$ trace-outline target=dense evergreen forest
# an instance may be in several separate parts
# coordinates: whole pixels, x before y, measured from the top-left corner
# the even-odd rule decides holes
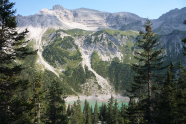
[[[24,80],[24,78],[20,78],[20,75],[29,63],[28,62],[25,66],[16,61],[24,60],[27,56],[31,56],[33,61],[35,61],[35,56],[37,52],[25,45],[28,41],[23,40],[28,33],[27,29],[19,34],[16,30],[17,23],[14,15],[16,11],[12,9],[15,4],[10,2],[7,0],[0,0],[0,80],[0,124],[64,124],[96,124],[100,123],[109,124],[186,124],[186,70],[181,61],[178,65],[174,65],[173,62],[167,65],[164,65],[165,55],[160,47],[161,43],[158,37],[152,30],[152,23],[148,18],[145,24],[145,32],[140,31],[140,35],[137,40],[137,46],[139,49],[134,50],[134,58],[139,61],[139,65],[135,63],[130,66],[120,62],[116,57],[108,67],[106,62],[99,60],[97,53],[93,53],[91,63],[93,68],[99,72],[102,76],[109,77],[116,89],[123,87],[127,87],[128,89],[127,94],[130,99],[128,106],[123,104],[121,108],[118,107],[118,102],[111,96],[107,105],[103,103],[99,108],[96,102],[94,110],[90,107],[88,102],[86,101],[82,112],[80,100],[78,100],[72,105],[65,106],[65,99],[67,96],[63,93],[69,89],[60,85],[60,80],[52,80],[47,77],[43,78],[42,79],[41,74],[37,74],[35,80]],[[67,37],[60,43],[57,41],[61,39],[56,35],[57,39],[52,46],[57,48],[57,46],[67,48],[75,47],[75,54],[69,57],[68,52],[64,51],[57,53],[48,48],[45,51],[44,55],[52,65],[51,57],[49,57],[45,53],[50,52],[56,54],[56,59],[58,54],[63,55],[70,59],[81,60],[79,51],[76,45],[72,42],[73,46],[66,41],[74,41],[71,37]],[[65,73],[66,77],[63,79],[67,82],[85,82],[85,79],[95,75],[85,67],[86,75],[82,73],[83,69],[81,65],[74,69],[74,73],[71,73],[72,69],[69,67]],[[183,45],[183,53],[186,58],[186,39],[182,39]],[[43,79],[50,80],[51,85],[43,84],[46,86],[42,86]],[[29,89],[31,93],[30,95],[25,95],[25,91]],[[125,83],[121,81],[123,77],[128,77]],[[80,74],[75,78],[69,75],[78,75],[76,73]],[[131,86],[127,85],[129,81],[131,81]],[[65,62],[67,60],[61,60],[61,63]],[[182,22],[186,25],[186,20]],[[29,100],[24,97],[29,96]],[[69,84],[75,86],[76,88],[76,84]],[[166,74],[162,74],[162,72],[166,72]],[[44,72],[49,75],[49,72]],[[124,70],[127,70],[127,74]],[[132,78],[131,75],[135,75]]]

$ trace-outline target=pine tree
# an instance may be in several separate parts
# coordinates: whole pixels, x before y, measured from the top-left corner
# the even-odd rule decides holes
[[[176,98],[177,98],[176,100],[178,105],[177,110],[177,114],[176,118],[177,118],[176,122],[182,124],[180,123],[185,123],[186,121],[186,69],[183,69],[185,68],[181,65],[181,61],[179,64],[178,70],[179,70],[178,76],[177,89],[177,94]]]
[[[186,38],[184,39],[182,39],[182,43],[184,44],[183,47],[183,51],[182,51],[185,57],[186,55],[186,45],[185,47],[186,42]],[[186,21],[185,19],[183,23],[186,25]]]
[[[181,61],[179,64],[178,71],[179,69],[178,77],[177,94],[178,108],[177,115],[178,113],[177,118],[177,122],[180,123],[185,123],[186,119],[186,111],[185,113],[186,109],[186,69],[181,65]],[[182,51],[184,56],[186,57],[186,38],[184,39],[182,39],[183,47],[183,51]],[[185,19],[183,23],[186,25],[186,21]]]
[[[97,124],[98,122],[99,113],[98,115],[98,109],[97,100],[94,108],[93,120],[93,124]]]
[[[0,123],[8,124],[11,123],[23,123],[23,122],[28,119],[24,118],[28,113],[31,109],[31,103],[29,106],[29,102],[25,101],[20,97],[17,97],[21,94],[19,93],[25,91],[28,87],[29,82],[21,80],[18,78],[22,69],[23,69],[21,65],[16,62],[23,59],[28,55],[33,54],[33,50],[29,52],[29,48],[27,46],[27,41],[24,40],[25,36],[27,35],[28,31],[26,30],[20,33],[19,34],[16,30],[17,22],[16,24],[15,10],[12,9],[15,4],[16,3],[12,3],[8,1],[10,0],[0,0]]]
[[[163,58],[165,58],[165,56],[163,54],[163,50],[159,48],[161,43],[157,40],[159,40],[156,35],[152,32],[152,25],[150,20],[148,18],[144,26],[146,31],[146,33],[141,33],[141,38],[139,39],[138,40],[137,46],[140,48],[134,52],[135,56],[134,56],[138,61],[139,59],[139,64],[134,64],[132,65],[133,69],[136,73],[136,76],[134,76],[134,82],[132,85],[131,95],[132,93],[134,98],[135,97],[138,98],[140,102],[145,99],[146,99],[146,108],[143,108],[144,111],[145,109],[146,117],[147,121],[148,119],[148,124],[152,124],[153,123],[152,112],[153,111],[152,104],[152,85],[154,85],[158,83],[156,80],[158,75],[157,72],[162,69],[164,68],[160,66],[164,65],[162,64],[164,63]]]
[[[70,104],[68,104],[67,111],[67,115],[70,116],[71,114],[71,108]]]
[[[119,124],[120,120],[119,121],[120,117],[118,107],[117,99],[116,98],[114,105],[114,113],[113,111],[114,115],[114,124]]]
[[[108,108],[107,115],[107,120],[106,120],[108,124],[113,124],[114,122],[114,105],[113,107],[114,102],[114,98],[111,94],[111,97],[108,102],[108,105],[107,110]]]
[[[102,106],[100,108],[100,113],[99,118],[102,122],[102,123],[106,121],[107,117],[107,107],[105,103],[102,103]]]
[[[159,101],[157,106],[155,107],[158,109],[158,113],[156,113],[157,117],[156,120],[158,123],[165,124],[165,123],[174,124],[177,122],[176,119],[177,118],[176,115],[176,110],[178,106],[177,105],[176,95],[177,93],[176,82],[174,81],[174,77],[175,77],[173,72],[170,71],[174,69],[173,64],[171,64],[171,68],[170,66],[167,71],[167,75],[165,80],[163,84],[161,89],[159,99],[160,97],[160,101]]]
[[[74,104],[72,108],[72,114],[70,124],[83,124],[84,123],[83,120],[83,116],[81,110],[81,101],[79,99],[78,97],[77,103],[77,105],[75,101]]]
[[[76,108],[77,112],[77,113],[79,124],[83,123],[83,117],[81,109],[81,102],[78,96],[77,105],[77,110]]]
[[[127,110],[128,121],[126,121],[130,124],[135,124],[144,123],[144,120],[142,116],[145,116],[141,113],[143,112],[138,108],[141,107],[139,103],[136,102],[134,98],[130,98],[130,99]]]
[[[37,124],[41,122],[41,115],[43,111],[44,108],[43,107],[44,103],[43,105],[44,97],[44,93],[46,92],[42,90],[42,80],[41,73],[37,76],[36,77],[34,81],[34,82],[33,86],[34,84],[33,92],[34,94],[32,98],[30,98],[31,103],[34,105],[32,109],[31,113],[34,119],[34,123],[36,124],[37,122]]]
[[[79,124],[78,119],[77,106],[75,101],[72,108],[72,114],[71,119],[70,123],[71,121],[71,124]]]
[[[92,115],[89,104],[86,99],[85,101],[83,113],[84,117],[84,124],[91,124],[92,122]]]
[[[66,111],[66,109],[65,100],[63,100],[67,97],[63,94],[63,90],[60,86],[59,82],[54,81],[51,84],[50,88],[49,86],[49,93],[47,95],[47,100],[49,101],[47,109],[46,114],[45,114],[48,119],[47,122],[49,124],[56,124],[58,123],[63,124],[67,124],[68,122]]]
[[[129,122],[128,117],[127,110],[127,106],[126,105],[122,103],[121,109],[120,110],[120,114],[122,118],[124,124],[128,123]]]

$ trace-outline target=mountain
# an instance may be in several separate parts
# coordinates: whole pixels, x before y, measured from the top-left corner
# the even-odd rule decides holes
[[[125,31],[128,30],[135,30],[133,31],[143,30],[143,24],[146,19],[138,16],[134,14],[126,12],[111,13],[94,10],[83,8],[72,10],[70,10],[66,9],[59,5],[55,5],[52,10],[47,9],[43,9],[38,13],[34,15],[27,16],[23,16],[19,15],[17,17],[18,27],[25,27],[29,26],[38,27],[53,27],[63,29],[71,29],[78,28],[88,30],[113,29],[117,29]],[[162,34],[167,34],[173,31],[173,30],[177,30],[186,31],[186,30],[183,25],[182,20],[186,19],[186,6],[185,8],[172,10],[161,16],[157,19],[151,20],[154,24],[154,28],[153,28],[157,33]]]
[[[52,10],[47,9],[43,9],[35,15],[25,16],[18,15],[16,19],[18,23],[18,30],[21,31],[27,27],[30,32],[26,39],[30,39],[29,45],[31,49],[38,49],[38,54],[34,56],[30,56],[25,59],[24,66],[28,68],[22,72],[21,77],[25,79],[28,79],[32,82],[34,78],[37,74],[41,73],[43,78],[43,88],[46,89],[52,80],[60,81],[66,94],[78,94],[91,95],[95,97],[101,94],[108,95],[118,93],[125,95],[126,94],[126,90],[130,88],[130,83],[132,80],[133,72],[129,65],[132,63],[138,63],[133,56],[133,51],[137,49],[136,44],[137,39],[139,36],[138,30],[144,30],[143,26],[146,19],[140,17],[134,14],[125,12],[113,13],[103,12],[85,8],[70,10],[66,9],[59,5],[55,5]],[[166,61],[167,65],[172,59],[175,64],[180,60],[185,63],[182,53],[182,47],[181,38],[186,38],[186,27],[182,24],[184,19],[186,21],[186,8],[171,10],[157,19],[153,20],[153,29],[158,35],[167,56]],[[25,93],[25,96],[32,94],[31,89],[29,89],[30,91]]]

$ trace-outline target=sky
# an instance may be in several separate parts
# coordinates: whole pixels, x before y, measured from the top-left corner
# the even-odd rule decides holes
[[[69,9],[86,8],[93,9],[101,11],[113,13],[116,12],[128,12],[133,13],[139,16],[144,18],[155,19],[159,18],[161,15],[171,10],[176,8],[180,9],[184,7],[186,7],[186,0],[8,0],[11,2],[15,2],[15,6],[14,7],[17,11],[15,15],[19,14],[24,16],[33,15],[39,12],[40,10],[45,8],[50,9],[55,5],[60,5],[67,9]]]

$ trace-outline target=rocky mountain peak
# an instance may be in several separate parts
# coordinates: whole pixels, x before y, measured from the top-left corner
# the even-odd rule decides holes
[[[53,10],[64,10],[64,8],[60,5],[54,5],[53,8]]]
[[[170,18],[172,18],[173,16],[173,18],[179,14],[181,14],[181,12],[178,8],[174,8],[176,9],[171,10],[168,12],[159,17],[160,20],[164,20]]]

